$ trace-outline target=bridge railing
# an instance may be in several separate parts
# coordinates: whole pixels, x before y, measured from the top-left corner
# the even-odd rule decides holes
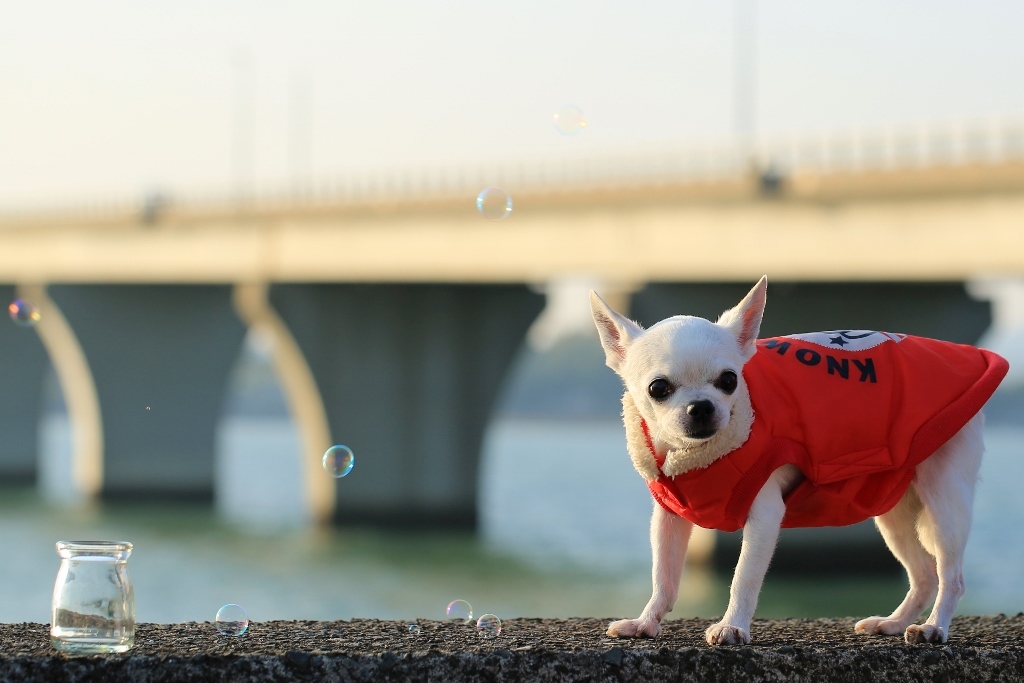
[[[768,171],[784,176],[803,173],[836,174],[1024,162],[1024,116],[1000,120],[892,127],[851,132],[781,135],[763,138],[755,142],[735,140],[642,153],[636,152],[472,167],[396,170],[368,172],[304,183],[215,192],[151,193],[145,196],[53,206],[0,211],[0,224],[20,222],[45,213],[47,221],[58,215],[73,220],[102,215],[107,218],[119,214],[132,221],[155,222],[166,209],[189,212],[286,211],[300,207],[459,202],[471,202],[482,188],[500,186],[514,193],[542,194],[737,181]]]
[[[784,175],[795,173],[856,173],[915,168],[931,168],[1024,161],[1024,117],[1011,119],[968,123],[895,127],[817,134],[768,137],[753,144],[736,140],[674,148],[652,153],[628,153],[475,167],[369,173],[268,193],[254,193],[247,199],[258,204],[289,203],[297,199],[353,202],[427,199],[464,201],[468,194],[492,185],[534,193],[637,187],[665,184],[722,182],[771,168]]]
[[[772,139],[756,147],[755,158],[799,172],[850,172],[999,163],[1024,159],[1024,120],[1018,119],[936,126],[895,127],[884,130],[867,130],[863,132],[823,135],[816,138],[805,136]]]

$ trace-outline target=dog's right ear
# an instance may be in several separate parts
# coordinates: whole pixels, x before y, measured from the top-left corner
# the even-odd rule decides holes
[[[613,370],[621,375],[621,369],[625,361],[626,350],[633,340],[643,332],[643,328],[613,310],[591,289],[590,298],[592,314],[599,333],[601,343],[606,355],[606,364]]]

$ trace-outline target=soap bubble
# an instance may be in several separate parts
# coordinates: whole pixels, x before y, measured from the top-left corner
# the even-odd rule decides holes
[[[223,606],[217,611],[215,623],[217,629],[221,634],[231,636],[240,636],[245,633],[249,625],[248,617],[245,611],[240,605],[231,603]]]
[[[34,325],[42,318],[37,306],[33,303],[19,298],[10,303],[8,307],[9,314],[13,322],[24,327],[30,327]]]
[[[458,599],[452,601],[447,607],[446,612],[447,616],[450,621],[468,624],[472,622],[473,618],[473,611],[470,603],[464,600]]]
[[[355,459],[352,450],[343,445],[335,445],[328,449],[325,453],[322,461],[324,470],[333,477],[340,478],[349,474],[353,470]]]
[[[581,109],[573,105],[565,105],[553,114],[554,125],[559,132],[564,135],[571,136],[579,134],[586,126],[586,120]]]
[[[418,624],[414,623],[410,623],[407,627],[409,635],[419,635],[421,632],[421,628]]]
[[[476,625],[478,634],[483,638],[495,638],[501,633],[501,622],[499,618],[492,614],[484,614],[477,620]]]
[[[502,189],[497,187],[490,187],[481,191],[477,197],[476,202],[477,208],[481,215],[488,220],[493,221],[498,221],[504,219],[512,212],[513,204],[511,196]]]

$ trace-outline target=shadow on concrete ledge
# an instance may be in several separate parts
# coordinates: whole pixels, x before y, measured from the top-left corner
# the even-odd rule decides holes
[[[247,634],[234,638],[219,635],[211,623],[139,624],[135,649],[124,655],[67,657],[50,648],[46,624],[1,624],[0,681],[90,682],[95,681],[221,681],[244,682],[285,681],[560,681],[838,681],[1018,681],[1024,679],[1024,615],[998,617],[960,617],[954,620],[950,641],[943,645],[905,645],[898,637],[865,637],[853,633],[854,619],[757,620],[752,628],[755,645],[710,648],[703,642],[703,630],[713,622],[700,619],[669,621],[658,639],[633,641],[604,637],[605,619],[510,619],[497,639],[480,639],[473,627],[423,620],[414,634],[404,622],[361,620],[329,622],[283,621],[255,623]]]

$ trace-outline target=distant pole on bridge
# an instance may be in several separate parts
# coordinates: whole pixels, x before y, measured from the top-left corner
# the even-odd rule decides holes
[[[232,110],[231,182],[236,201],[252,195],[254,180],[254,136],[255,130],[254,117],[255,86],[251,55],[247,49],[237,50],[232,59]]]
[[[734,132],[743,154],[752,162],[756,162],[754,152],[756,139],[757,63],[757,31],[756,0],[734,0]]]
[[[293,191],[297,191],[310,182],[312,173],[313,140],[312,136],[313,102],[313,93],[312,80],[306,71],[296,70],[291,75],[290,83],[289,120],[289,162],[290,180]]]

